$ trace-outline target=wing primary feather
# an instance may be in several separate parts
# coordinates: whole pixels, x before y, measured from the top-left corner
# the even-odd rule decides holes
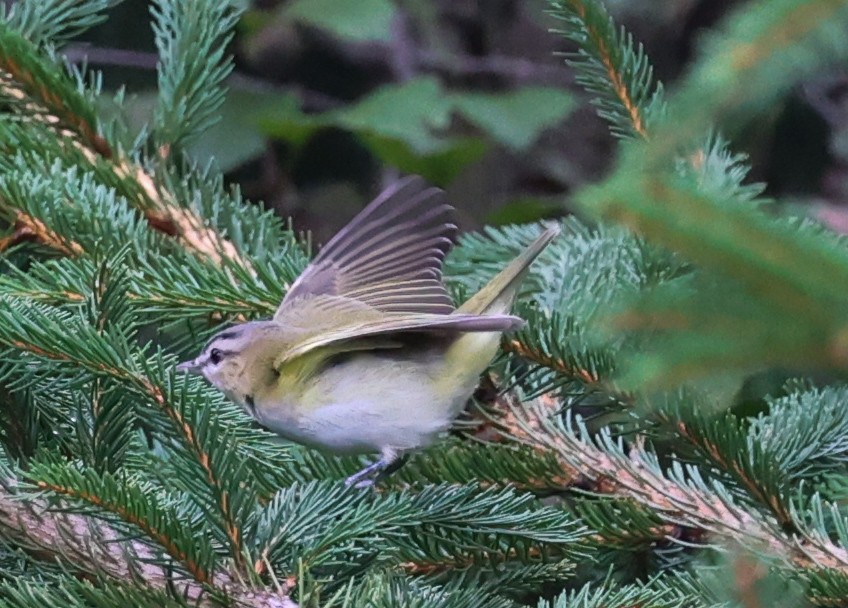
[[[410,272],[416,273],[426,270],[431,270],[437,274],[429,276],[441,277],[441,270],[433,264],[441,262],[440,250],[433,248],[422,250],[412,250],[386,258],[382,261],[378,258],[361,267],[356,268],[351,281],[376,280],[382,280],[387,277],[400,275],[403,270],[408,268]]]
[[[419,241],[424,241],[433,236],[444,235],[446,231],[453,232],[456,227],[452,224],[446,223],[430,226],[422,221],[426,217],[395,224],[379,233],[368,237],[362,235],[363,239],[351,244],[344,252],[339,252],[334,259],[341,266],[348,266],[349,262],[375,250],[379,251],[406,243],[415,243]],[[448,245],[453,242],[449,237],[441,236]]]
[[[323,247],[313,261],[293,284],[274,317],[279,320],[290,303],[306,296],[334,296],[353,299],[373,309],[394,312],[448,314],[455,309],[441,281],[443,260],[453,244],[457,232],[453,208],[445,202],[444,192],[428,185],[419,178],[412,177],[400,180],[380,194]]]
[[[437,234],[425,234],[418,235],[408,235],[395,241],[381,243],[379,247],[375,246],[367,250],[361,255],[350,260],[338,260],[339,265],[352,273],[359,272],[364,268],[369,268],[375,265],[381,265],[387,260],[393,260],[405,255],[419,255],[423,252],[432,253],[443,257],[453,243],[445,237]]]
[[[371,300],[382,295],[386,296],[390,296],[398,290],[397,285],[393,284],[375,284],[348,291],[349,296],[356,298],[358,295],[367,294]],[[411,294],[420,293],[425,296],[432,291],[433,287],[440,285],[436,282],[431,280],[416,280],[405,282],[402,290],[404,294]]]
[[[417,210],[420,205],[435,197],[442,199],[442,192],[435,188],[428,188],[398,203],[396,207],[382,210],[384,202],[379,198],[370,204],[350,223],[346,226],[325,246],[324,250],[331,252],[336,259],[341,259],[348,254],[348,247],[359,245],[363,238],[367,239],[376,231],[382,232],[386,225],[392,226],[398,223],[398,217]],[[442,203],[431,208],[425,219],[431,215],[444,213],[451,209],[448,205]],[[378,214],[374,213],[378,208],[382,212]]]

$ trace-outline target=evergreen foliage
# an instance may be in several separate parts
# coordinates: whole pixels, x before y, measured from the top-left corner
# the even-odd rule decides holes
[[[140,132],[99,118],[98,74],[73,72],[61,63],[61,43],[104,18],[112,0],[19,2],[0,19],[0,216],[4,224],[0,295],[0,606],[353,606],[544,607],[838,605],[848,593],[848,420],[845,385],[848,258],[844,240],[759,198],[763,187],[748,182],[745,161],[715,129],[730,132],[810,70],[846,58],[848,13],[842,1],[776,0],[744,5],[702,48],[690,75],[673,95],[666,97],[641,46],[595,1],[553,0],[550,8],[578,49],[569,62],[623,149],[612,176],[576,196],[597,224],[569,218],[559,239],[535,263],[518,309],[529,326],[509,336],[454,436],[431,448],[369,493],[339,483],[362,465],[360,459],[333,457],[282,441],[255,426],[217,391],[173,368],[224,323],[268,316],[308,260],[309,245],[274,215],[226,187],[220,174],[193,161],[187,146],[216,120],[232,65],[225,49],[240,14],[227,3],[157,0],[153,7],[161,93],[149,126]],[[508,226],[464,236],[446,266],[457,299],[477,289],[537,234],[539,226]],[[752,410],[728,398],[748,373],[785,365],[798,375]]]

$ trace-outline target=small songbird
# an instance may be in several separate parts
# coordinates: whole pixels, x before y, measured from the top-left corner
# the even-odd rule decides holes
[[[227,328],[211,338],[197,358],[178,365],[178,370],[201,374],[265,427],[287,439],[338,454],[379,453],[380,459],[347,479],[347,484],[369,485],[398,467],[408,452],[431,444],[451,423],[475,390],[480,376],[496,354],[502,332],[520,328],[525,321],[509,313],[528,266],[559,233],[559,226],[548,227],[531,245],[463,305],[455,309],[442,281],[442,263],[456,236],[453,208],[445,203],[443,192],[414,177],[400,180],[374,200],[320,250],[319,254],[294,282],[271,320],[250,322]]]

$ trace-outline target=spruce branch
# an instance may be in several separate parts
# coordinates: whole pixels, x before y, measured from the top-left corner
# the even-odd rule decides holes
[[[159,94],[154,116],[154,129],[159,155],[164,158],[170,156],[172,147],[180,147],[218,121],[217,112],[224,100],[223,82],[232,70],[232,61],[224,55],[240,12],[228,2],[209,3],[197,0],[157,0],[151,7],[155,39],[159,53],[158,74]]]
[[[27,241],[34,241],[68,257],[73,257],[81,255],[85,252],[79,243],[61,236],[54,231],[45,226],[43,222],[36,218],[19,211],[14,210],[15,217],[13,233],[0,239],[0,253]]]
[[[0,317],[15,319],[0,331],[0,342],[43,359],[71,365],[74,370],[84,369],[97,376],[106,376],[117,380],[164,416],[168,423],[159,427],[164,434],[177,440],[193,463],[200,467],[216,505],[217,512],[230,546],[230,555],[240,569],[245,567],[242,525],[237,512],[252,496],[249,485],[236,471],[240,466],[234,453],[239,447],[230,443],[227,437],[218,437],[208,429],[218,422],[207,414],[201,419],[189,404],[203,402],[199,383],[182,380],[175,391],[175,374],[172,360],[158,356],[146,362],[140,353],[134,353],[128,342],[129,337],[110,327],[100,331],[76,318],[42,305],[19,300],[5,299],[0,306]],[[191,414],[186,417],[185,406]]]
[[[175,579],[171,569],[163,565],[159,555],[147,544],[138,540],[128,539],[110,526],[86,516],[52,509],[45,501],[31,498],[24,500],[7,479],[0,491],[0,537],[16,544],[43,561],[57,560],[71,571],[94,580],[101,576],[121,582],[132,581],[140,585],[186,598],[196,606],[212,608],[221,605],[222,599],[227,598],[236,606],[263,608],[296,608],[295,604],[283,593],[252,587],[223,570],[209,572],[207,585],[191,579]]]
[[[211,548],[202,546],[209,541],[201,535],[197,536],[198,545],[180,545],[176,539],[184,537],[179,531],[175,534],[163,526],[174,526],[177,522],[175,517],[172,521],[156,523],[156,520],[170,519],[160,507],[153,505],[152,488],[136,489],[126,480],[103,479],[98,481],[90,472],[70,475],[67,468],[60,473],[51,475],[44,471],[38,470],[31,473],[31,477],[38,488],[49,491],[56,495],[94,506],[103,511],[114,514],[124,522],[139,529],[149,539],[160,545],[165,552],[178,563],[200,584],[211,584],[211,564],[204,563],[198,558],[198,554],[206,553],[206,558],[211,555]],[[110,500],[110,495],[118,492],[133,493],[118,500]],[[126,508],[126,503],[132,503],[136,509],[144,509],[143,513]],[[60,476],[64,479],[60,482],[48,478]]]
[[[556,399],[545,396],[523,404],[511,401],[505,402],[509,409],[504,418],[505,434],[540,451],[554,453],[560,462],[564,475],[576,481],[582,477],[590,481],[593,490],[603,494],[631,500],[652,510],[665,522],[702,529],[717,538],[754,548],[780,558],[787,566],[812,572],[821,569],[830,570],[841,576],[848,576],[848,550],[817,532],[809,532],[801,536],[789,536],[782,531],[778,522],[749,508],[738,505],[720,484],[701,479],[694,469],[685,470],[677,463],[668,474],[663,473],[658,463],[643,447],[636,445],[628,454],[607,435],[591,438],[583,427],[575,432],[556,419],[561,406]]]
[[[0,87],[8,92],[8,86],[17,87],[37,108],[30,108],[38,112],[39,108],[56,119],[61,127],[77,135],[81,141],[101,155],[108,158],[112,155],[111,147],[98,131],[98,121],[90,101],[82,94],[74,81],[50,63],[31,42],[10,26],[8,22],[0,21],[0,73],[5,86]]]
[[[80,91],[78,85],[47,58],[7,22],[0,21],[0,74],[5,73],[5,83],[15,99],[23,97],[22,102],[14,105],[46,127],[60,143],[53,152],[59,158],[67,157],[75,146],[61,143],[68,133],[76,134],[79,144],[74,155],[78,165],[89,165],[91,170],[142,212],[152,228],[179,239],[186,247],[219,262],[229,257],[249,269],[250,264],[232,243],[225,239],[194,210],[180,203],[158,183],[154,175],[113,147],[99,132],[94,103]],[[68,248],[58,248],[56,236],[38,228],[36,219],[23,216],[17,219],[16,233],[9,243],[31,238],[66,254]],[[232,16],[216,26],[229,27],[233,23]],[[19,137],[32,142],[32,136],[18,130]],[[41,159],[41,165],[52,166],[52,160]],[[24,146],[27,151],[41,146]]]
[[[552,601],[551,608],[692,608],[727,608],[727,604],[708,601],[703,595],[702,590],[682,576],[659,576],[645,582],[625,585],[618,583],[611,576],[599,582],[586,584],[581,588],[563,593]],[[745,608],[754,608],[754,604]]]
[[[578,43],[579,51],[570,56],[569,65],[577,71],[577,81],[597,97],[592,101],[598,108],[598,113],[610,123],[612,133],[619,137],[637,137],[648,140],[650,125],[657,113],[662,111],[662,86],[654,81],[652,68],[641,45],[635,46],[632,36],[622,29],[617,31],[612,19],[601,3],[593,0],[553,0],[551,13],[568,24],[568,29],[557,32]]]
[[[527,343],[513,337],[505,337],[501,342],[501,347],[504,352],[518,355],[535,364],[549,369],[564,376],[578,380],[590,387],[600,387],[601,380],[597,372],[572,366],[563,359],[554,357],[538,349],[531,348]]]
[[[206,482],[211,489],[230,545],[230,555],[240,572],[246,568],[242,526],[235,503],[251,496],[247,482],[238,484],[238,477],[227,478],[227,474],[233,475],[232,467],[223,467],[204,440],[209,438],[200,436],[198,420],[188,420],[176,405],[169,399],[167,389],[145,376],[133,378],[146,394],[171,420],[185,446],[206,475]],[[159,371],[170,385],[173,380],[173,371],[167,371],[160,360]],[[229,438],[224,437],[217,440],[213,438],[211,442],[219,441],[218,446],[225,445]],[[230,485],[241,486],[235,494]],[[183,392],[183,402],[192,400]]]
[[[566,23],[568,28],[555,31],[578,45],[578,51],[569,55],[569,65],[577,71],[577,80],[594,98],[591,102],[598,107],[598,113],[610,123],[612,134],[624,138],[636,138],[647,141],[657,136],[654,126],[660,124],[660,132],[665,133],[660,120],[667,114],[662,84],[655,80],[651,64],[641,45],[635,45],[632,35],[617,26],[600,0],[551,0],[552,14]],[[722,192],[752,201],[764,188],[759,184],[742,185],[749,168],[744,163],[746,156],[729,152],[729,144],[720,137],[712,134],[713,125],[704,125],[704,131],[712,133],[704,138],[698,138],[693,131],[689,142],[698,140],[698,146],[694,151],[681,155],[677,164],[677,172],[691,177],[703,189]],[[687,141],[681,137],[677,141],[678,148],[686,147]]]
[[[47,45],[61,43],[77,36],[106,19],[105,11],[121,2],[123,0],[90,0],[83,2],[76,0],[18,0],[13,5],[5,19],[28,40],[39,47]]]
[[[698,189],[685,179],[660,175],[637,176],[620,174],[601,188],[588,190],[582,200],[592,208],[629,225],[642,234],[681,253],[719,276],[696,275],[689,285],[646,293],[617,320],[618,330],[657,331],[657,348],[638,354],[625,382],[637,380],[647,386],[663,381],[677,383],[718,370],[758,368],[764,364],[801,368],[842,369],[847,359],[843,336],[847,316],[837,276],[848,278],[848,257],[838,237],[812,225],[774,218],[749,205],[738,206],[735,200]]]
[[[275,567],[290,572],[296,562],[308,570],[320,571],[332,566],[341,581],[357,574],[360,566],[350,561],[350,554],[369,554],[376,564],[402,565],[407,572],[419,569],[433,573],[464,564],[467,570],[489,577],[507,577],[522,570],[529,561],[538,566],[533,575],[538,580],[555,581],[572,568],[574,556],[582,553],[575,544],[584,534],[582,527],[568,514],[558,509],[543,506],[533,497],[502,486],[485,488],[474,482],[464,485],[440,483],[421,488],[369,495],[350,491],[337,481],[313,482],[294,484],[279,491],[255,519],[256,530],[250,535],[257,542],[255,553]]]
[[[789,479],[774,454],[769,452],[762,443],[753,440],[737,417],[730,413],[724,413],[711,418],[700,413],[698,409],[706,404],[699,403],[690,407],[677,408],[674,412],[664,411],[657,412],[656,420],[672,430],[675,436],[683,442],[681,449],[687,444],[697,457],[697,461],[709,463],[717,473],[723,474],[727,484],[740,490],[734,493],[742,501],[747,501],[768,509],[784,529],[792,529],[796,526],[791,511],[791,501],[788,495]]]
[[[670,101],[667,120],[660,124],[647,150],[629,150],[622,166],[661,167],[686,144],[719,123],[735,125],[768,107],[802,78],[823,67],[836,64],[848,54],[848,48],[842,35],[848,22],[848,7],[840,0],[775,0],[767,3],[747,3],[730,13],[718,29],[707,38],[695,63]]]
[[[217,264],[221,264],[226,260],[231,260],[247,269],[251,269],[252,265],[248,258],[242,254],[234,244],[223,236],[215,229],[207,225],[206,220],[196,211],[180,204],[173,195],[156,184],[152,176],[136,165],[126,161],[117,169],[117,173],[135,180],[145,192],[147,205],[143,207],[144,217],[153,229],[177,239],[185,247],[207,257]]]

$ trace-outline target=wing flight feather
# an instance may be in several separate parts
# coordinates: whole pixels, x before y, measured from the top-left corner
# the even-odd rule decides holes
[[[442,283],[442,263],[456,236],[453,208],[445,202],[444,194],[440,189],[427,186],[421,178],[411,177],[399,181],[375,199],[332,239],[324,246],[313,261],[295,282],[283,300],[274,318],[282,322],[293,303],[304,298],[319,296],[335,296],[354,299],[382,312],[448,315],[455,309]]]

